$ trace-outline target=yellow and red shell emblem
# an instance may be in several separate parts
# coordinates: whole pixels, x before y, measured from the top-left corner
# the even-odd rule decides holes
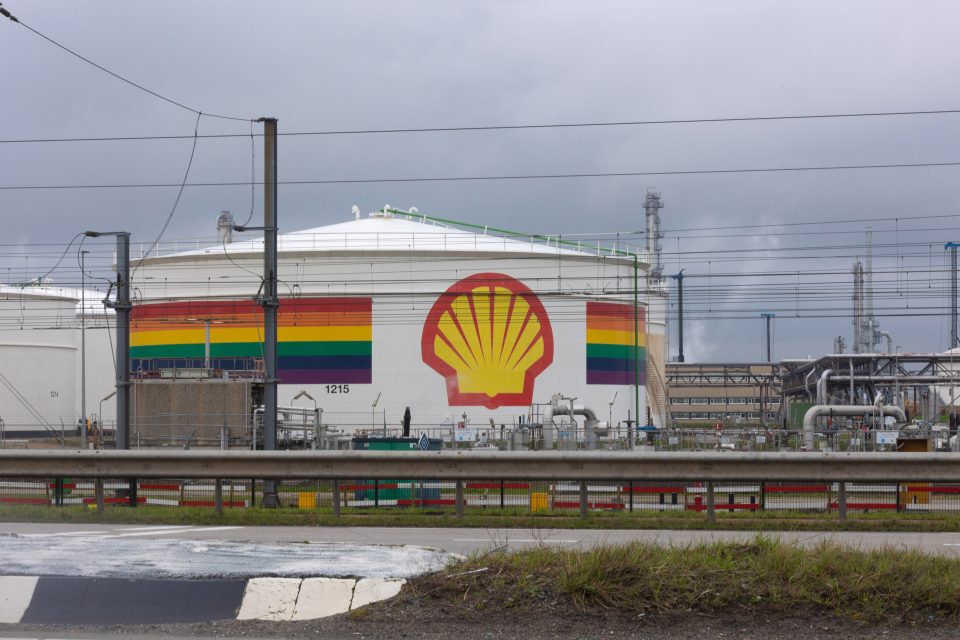
[[[445,378],[449,405],[483,406],[489,408],[529,405],[532,401],[534,381],[553,361],[553,337],[551,325],[543,304],[529,288],[511,276],[495,273],[482,273],[470,276],[456,283],[440,296],[429,312],[424,327],[421,344],[423,361]]]

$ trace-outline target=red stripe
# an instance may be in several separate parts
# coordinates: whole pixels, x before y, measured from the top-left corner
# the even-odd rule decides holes
[[[500,482],[467,482],[465,486],[468,489],[499,489],[501,486]],[[530,487],[529,483],[503,483],[503,489],[529,489]]]
[[[631,491],[634,493],[662,494],[671,493],[685,493],[686,489],[685,487],[661,487],[639,486],[634,486]],[[624,486],[622,490],[629,493],[632,489],[628,486]]]
[[[251,300],[235,300],[233,301],[194,301],[152,304],[134,306],[131,312],[131,320],[180,318],[185,317],[213,317],[228,316],[232,317],[246,315],[258,317],[262,316],[262,310],[258,304]],[[281,313],[315,312],[336,314],[341,313],[370,313],[372,309],[372,298],[358,298],[333,298],[281,299],[280,305]]]
[[[829,487],[826,485],[766,485],[763,490],[767,493],[823,493],[829,491]]]
[[[634,307],[630,305],[608,303],[588,302],[586,311],[588,320],[592,317],[597,318],[608,318],[633,322],[634,318]],[[645,309],[641,306],[637,306],[637,313],[638,320],[643,321],[645,318]]]
[[[65,483],[61,486],[65,489],[76,489],[76,484],[74,483]],[[54,483],[49,483],[48,488],[52,490],[56,488],[56,484]]]

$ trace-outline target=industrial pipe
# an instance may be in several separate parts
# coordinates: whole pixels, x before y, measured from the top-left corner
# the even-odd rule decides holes
[[[885,337],[887,342],[887,349],[886,353],[892,353],[894,352],[892,335],[886,331],[877,329],[875,333],[879,336]]]
[[[885,416],[890,415],[896,417],[900,423],[906,422],[906,417],[903,410],[896,406],[877,405],[817,405],[810,408],[804,416],[803,425],[804,448],[811,452],[815,446],[815,436],[814,423],[817,418],[823,415],[857,416],[870,414],[872,415],[879,411]]]
[[[815,369],[811,368],[811,370],[806,374],[805,379],[804,388],[808,395],[808,399],[812,401],[813,399],[810,389],[809,385],[811,376],[815,373]]]
[[[822,373],[817,383],[817,405],[823,405],[827,404],[827,383],[830,376],[834,371],[831,369],[825,369]]]

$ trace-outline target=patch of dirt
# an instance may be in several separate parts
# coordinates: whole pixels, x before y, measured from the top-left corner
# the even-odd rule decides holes
[[[47,634],[59,633],[134,636],[153,635],[234,638],[242,637],[394,640],[398,638],[481,640],[521,637],[527,640],[634,638],[649,640],[690,640],[706,638],[724,638],[749,640],[875,640],[887,638],[901,640],[957,640],[956,620],[932,619],[919,623],[871,624],[805,612],[778,617],[754,616],[707,616],[700,614],[628,615],[617,612],[579,612],[560,604],[520,605],[508,608],[496,607],[481,611],[458,606],[441,606],[429,599],[405,594],[389,602],[376,604],[348,614],[313,621],[280,623],[256,621],[231,621],[185,625],[173,625],[70,628],[28,625],[0,625],[0,635]]]

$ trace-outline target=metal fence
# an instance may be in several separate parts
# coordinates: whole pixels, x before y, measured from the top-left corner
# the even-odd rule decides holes
[[[118,506],[193,507],[221,510],[263,507],[265,491],[275,484],[278,507],[325,511],[335,515],[383,510],[402,512],[414,509],[456,513],[550,514],[603,512],[625,514],[702,514],[712,521],[719,514],[770,513],[834,513],[843,520],[850,514],[960,514],[960,456],[945,454],[766,454],[520,453],[433,452],[413,453],[345,452],[188,452],[7,451],[0,454],[0,505],[84,506],[101,510]]]
[[[281,480],[278,485],[279,507],[339,513],[365,513],[375,510],[403,512],[415,509],[460,513],[553,514],[592,512],[635,513],[641,514],[690,512],[703,514],[764,513],[879,514],[960,514],[960,483],[902,482],[773,482],[629,481],[625,482],[490,480],[447,481],[390,479],[326,480]],[[262,507],[264,486],[261,480],[157,479],[153,480],[55,478],[0,478],[0,505],[29,505],[54,507],[83,506],[99,509],[136,506],[209,508],[217,510]]]

